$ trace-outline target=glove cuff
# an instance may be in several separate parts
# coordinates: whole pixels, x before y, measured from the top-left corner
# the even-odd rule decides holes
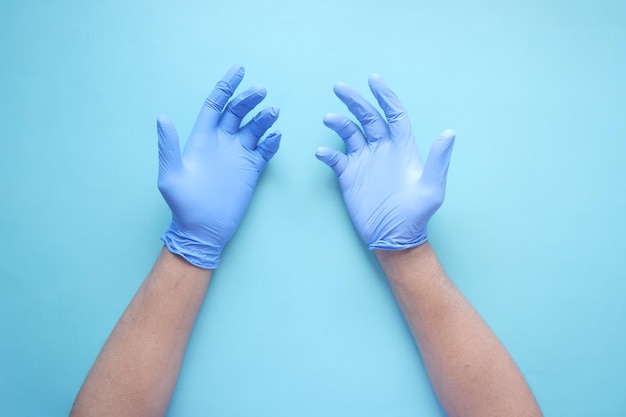
[[[368,245],[369,250],[379,249],[384,250],[391,250],[398,251],[416,247],[421,245],[427,241],[429,234],[426,226],[419,234],[412,239],[407,241],[406,239],[392,239],[385,238],[379,239],[372,243]]]
[[[222,247],[218,247],[205,242],[200,242],[192,237],[180,231],[179,232],[173,223],[161,237],[161,239],[170,252],[179,255],[192,264],[203,269],[216,269],[219,263],[221,257]]]

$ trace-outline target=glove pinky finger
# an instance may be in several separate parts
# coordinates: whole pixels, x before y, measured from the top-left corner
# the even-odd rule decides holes
[[[344,171],[347,165],[348,161],[348,157],[344,154],[334,149],[326,147],[319,147],[316,152],[316,157],[321,161],[330,167],[337,176],[340,176]]]
[[[280,131],[276,131],[267,136],[265,140],[258,145],[256,150],[263,158],[266,162],[270,160],[275,154],[279,148],[282,135]]]

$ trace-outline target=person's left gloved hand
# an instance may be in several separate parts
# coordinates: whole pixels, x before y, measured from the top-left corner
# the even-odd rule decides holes
[[[278,150],[281,137],[280,132],[273,132],[263,141],[259,143],[260,139],[278,118],[279,108],[269,107],[262,110],[249,122],[241,128],[242,119],[267,95],[263,87],[253,87],[240,94],[226,105],[244,76],[244,67],[234,66],[217,84],[206,100],[198,116],[181,156],[176,129],[170,120],[162,116],[157,121],[159,141],[159,171],[158,186],[172,213],[171,227],[162,235],[162,240],[170,251],[183,257],[192,264],[202,268],[213,269],[218,266],[223,248],[235,232],[248,206],[259,177],[267,163]]]

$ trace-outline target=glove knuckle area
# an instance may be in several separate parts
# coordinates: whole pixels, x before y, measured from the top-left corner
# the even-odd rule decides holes
[[[361,116],[359,120],[364,127],[368,127],[376,124],[379,120],[380,119],[378,115],[372,112],[367,111],[369,112],[364,112]]]
[[[395,110],[395,109],[388,112],[387,117],[389,123],[392,123],[401,121],[407,118],[407,113],[403,110]]]
[[[205,100],[204,105],[204,106],[214,110],[217,111],[221,111],[220,105],[211,97],[209,97]]]
[[[232,95],[233,91],[233,90],[230,84],[223,80],[220,80],[220,81],[216,83],[215,88],[216,91],[219,91],[226,95]]]
[[[233,89],[227,82],[223,81],[219,81],[216,85],[213,91],[206,99],[204,103],[205,106],[214,110],[218,112],[222,111],[224,106],[233,93]]]

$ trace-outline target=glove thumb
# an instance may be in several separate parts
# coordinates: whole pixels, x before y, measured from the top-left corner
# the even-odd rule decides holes
[[[435,189],[445,190],[447,178],[448,169],[453,148],[456,134],[453,130],[446,130],[440,134],[439,138],[432,145],[425,164],[421,180],[424,184]]]
[[[166,172],[180,169],[182,165],[178,133],[175,126],[166,116],[159,116],[157,119],[158,145],[159,163],[159,175],[165,174]]]

